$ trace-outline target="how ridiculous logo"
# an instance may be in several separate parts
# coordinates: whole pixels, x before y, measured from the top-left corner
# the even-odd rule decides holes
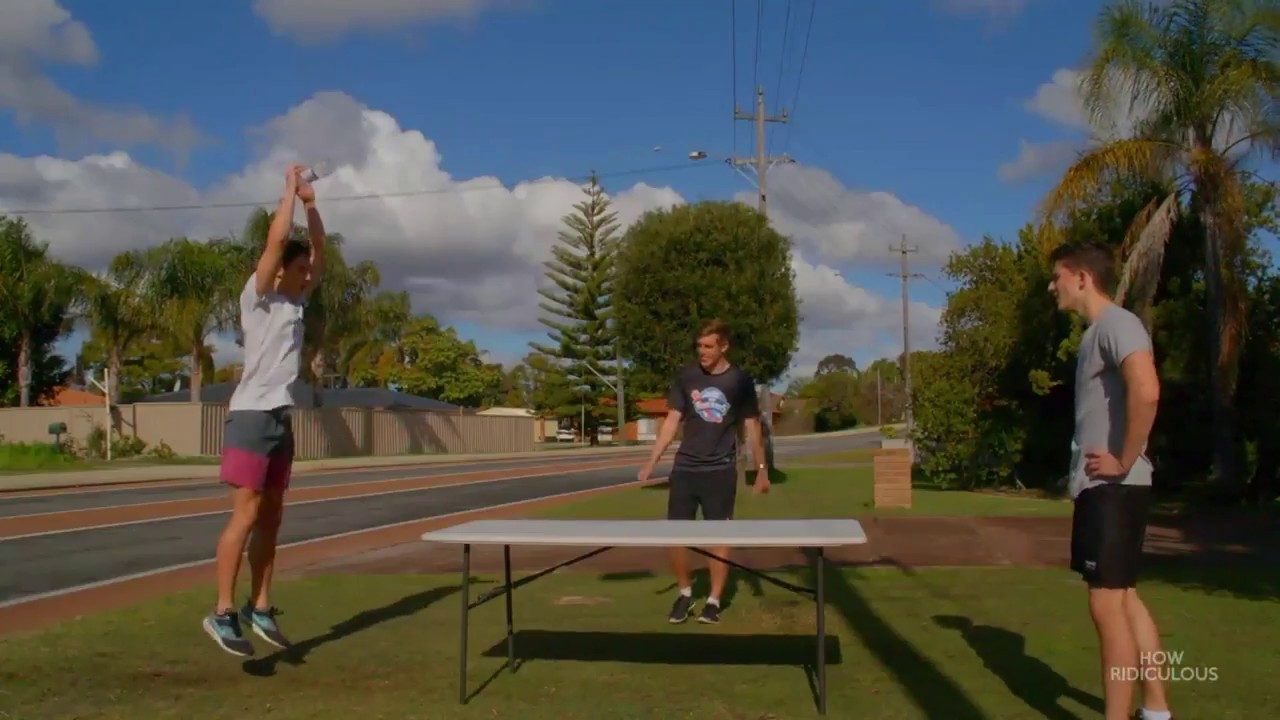
[[[1218,680],[1218,668],[1214,666],[1193,666],[1184,664],[1184,651],[1161,651],[1147,652],[1140,652],[1139,667],[1110,667],[1111,679],[1135,682],[1153,680],[1164,682],[1212,682]]]

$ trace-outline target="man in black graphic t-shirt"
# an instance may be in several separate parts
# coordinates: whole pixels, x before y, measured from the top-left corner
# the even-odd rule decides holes
[[[757,470],[754,492],[768,492],[769,482],[759,421],[759,408],[752,379],[724,357],[729,345],[727,326],[715,320],[703,324],[697,339],[698,360],[680,371],[667,397],[669,411],[648,462],[638,476],[646,481],[683,422],[683,439],[676,453],[669,484],[668,519],[695,520],[700,506],[704,520],[731,519],[736,498],[736,468],[738,424],[743,424],[750,442]],[[693,601],[686,550],[672,547],[672,563],[680,591],[668,618],[673,624],[685,621],[691,613]],[[719,600],[728,574],[728,565],[714,560],[710,561],[711,591],[699,620],[706,623],[719,622]],[[718,557],[727,558],[729,548],[716,548],[709,551]]]

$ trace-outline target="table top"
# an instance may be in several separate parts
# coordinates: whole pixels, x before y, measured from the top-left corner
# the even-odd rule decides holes
[[[422,541],[457,544],[603,546],[617,547],[628,546],[666,547],[670,546],[783,547],[831,547],[867,543],[867,538],[859,522],[853,519],[816,518],[812,519],[742,520],[707,521],[703,520],[562,520],[518,519],[478,520],[424,533],[421,537]]]

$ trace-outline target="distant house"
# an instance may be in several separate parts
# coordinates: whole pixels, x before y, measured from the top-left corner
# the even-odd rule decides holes
[[[384,388],[346,388],[342,389],[323,389],[315,394],[315,405],[340,408],[397,409],[412,409],[442,412],[462,412],[463,408],[453,404]],[[228,404],[237,383],[228,382],[203,385],[200,392],[201,403]],[[137,401],[141,403],[178,403],[190,401],[190,390],[181,390],[147,396]],[[311,392],[303,391],[302,396],[312,396]],[[302,405],[311,405],[303,399]]]
[[[42,403],[46,406],[73,407],[104,407],[105,400],[104,396],[80,389],[64,387],[54,388],[53,394]]]

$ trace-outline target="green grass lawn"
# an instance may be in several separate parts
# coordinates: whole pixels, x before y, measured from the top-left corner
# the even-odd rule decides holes
[[[843,517],[863,515],[1069,516],[1073,506],[1067,501],[1019,495],[943,490],[918,485],[913,492],[913,506],[909,509],[875,508],[873,504],[873,470],[868,466],[834,469],[798,469],[776,472],[769,494],[754,495],[748,487],[739,487],[735,516],[741,518]],[[535,511],[530,516],[568,519],[591,518],[646,519],[664,517],[667,499],[666,484],[601,494]]]
[[[459,604],[455,576],[327,576],[280,582],[275,600],[289,611],[281,620],[299,646],[276,655],[259,639],[260,658],[246,662],[215,649],[198,625],[210,599],[208,587],[123,610],[102,612],[38,632],[0,639],[0,718],[110,720],[263,717],[284,720],[356,716],[364,720],[519,718],[525,720],[816,718],[804,665],[813,658],[813,605],[772,585],[736,584],[719,627],[666,624],[670,587],[667,578],[610,579],[584,572],[554,574],[516,591],[517,673],[500,672],[506,655],[502,598],[472,611],[468,685],[476,694],[465,708],[456,704]],[[828,717],[869,719],[1100,718],[1100,691],[1096,642],[1078,579],[1063,570],[941,569],[913,572],[881,568],[832,573],[828,580]],[[1181,651],[1187,680],[1172,684],[1170,695],[1181,717],[1249,720],[1280,716],[1277,600],[1252,601],[1153,583],[1143,589],[1170,650]],[[492,586],[493,576],[485,576],[471,595]]]
[[[797,463],[810,464],[835,463],[870,463],[874,461],[876,448],[857,448],[853,449],[821,454],[804,456],[797,459]]]

